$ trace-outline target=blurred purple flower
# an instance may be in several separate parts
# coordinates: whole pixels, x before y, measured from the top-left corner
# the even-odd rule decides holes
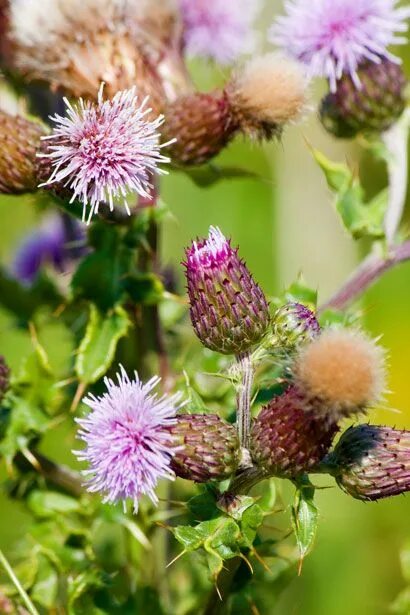
[[[88,461],[90,468],[83,473],[88,476],[88,487],[90,492],[101,492],[104,496],[104,502],[114,503],[120,501],[132,500],[137,512],[139,498],[145,494],[155,503],[159,502],[154,490],[160,478],[174,479],[174,474],[170,467],[172,457],[177,448],[168,427],[176,423],[175,417],[177,409],[181,407],[179,394],[158,397],[153,391],[161,379],[155,377],[145,384],[140,381],[136,372],[134,380],[130,380],[123,367],[117,375],[118,384],[106,377],[105,382],[108,391],[101,397],[90,395],[83,400],[91,409],[89,415],[77,421],[81,427],[78,435],[86,444],[86,449],[74,452],[79,459]]]
[[[122,201],[128,213],[127,196],[133,192],[151,200],[152,177],[154,173],[165,173],[157,166],[170,160],[159,152],[166,144],[160,144],[159,129],[164,120],[163,115],[152,121],[146,118],[151,110],[147,105],[147,98],[140,103],[137,98],[135,88],[117,93],[112,100],[103,100],[102,86],[96,103],[81,100],[73,105],[65,98],[68,110],[66,118],[56,114],[52,119],[56,123],[52,134],[44,139],[47,146],[46,153],[41,156],[50,159],[53,167],[52,175],[44,185],[59,183],[69,187],[73,192],[71,203],[78,198],[83,204],[83,219],[88,205],[90,205],[89,221],[98,210],[101,203],[108,202],[111,211],[114,207],[114,201]]]
[[[223,65],[229,64],[235,61],[241,54],[251,52],[255,43],[255,33],[253,29],[253,23],[260,9],[260,0],[180,0],[185,29],[185,44],[188,55],[210,58]]]
[[[393,44],[406,44],[407,38],[398,34],[407,32],[406,20],[410,15],[410,8],[397,8],[397,0],[310,0],[289,0],[285,3],[286,15],[278,17],[271,30],[271,39],[292,56],[307,65],[310,77],[317,76],[328,78],[331,90],[335,92],[337,80],[345,73],[350,75],[359,89],[361,84],[357,72],[358,65],[366,60],[379,63],[381,58],[386,58],[399,64],[399,59],[389,52],[387,48]]]
[[[79,222],[70,220],[66,221],[61,216],[54,216],[45,220],[42,225],[27,235],[18,248],[15,254],[11,269],[12,275],[25,284],[30,284],[34,281],[42,266],[47,264],[52,266],[59,272],[63,273],[69,264],[84,253],[85,247],[79,245],[84,238],[84,231]]]

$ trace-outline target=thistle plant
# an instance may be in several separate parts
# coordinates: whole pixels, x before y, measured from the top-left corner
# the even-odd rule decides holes
[[[373,339],[357,300],[385,271],[410,258],[410,244],[401,225],[407,187],[407,129],[410,124],[404,69],[390,47],[406,43],[408,9],[393,0],[288,1],[263,34],[266,50],[259,55],[257,24],[272,8],[268,3],[177,0],[13,0],[0,4],[0,61],[9,93],[7,109],[0,99],[0,203],[28,209],[33,228],[24,228],[8,262],[0,266],[0,306],[12,341],[0,349],[0,448],[2,487],[10,505],[23,507],[32,524],[22,529],[18,545],[0,552],[0,611],[7,613],[126,613],[130,612],[222,614],[269,613],[314,547],[319,525],[319,488],[332,486],[348,507],[403,494],[410,490],[410,436],[404,425],[373,425],[373,412],[389,403],[387,353],[379,337]],[[162,239],[175,215],[172,186],[176,175],[195,183],[198,191],[238,178],[267,185],[265,176],[225,163],[225,149],[241,136],[254,153],[262,146],[279,158],[287,148],[286,131],[296,125],[295,135],[304,144],[299,126],[316,106],[318,127],[330,138],[350,138],[387,164],[388,186],[368,199],[359,174],[351,165],[330,160],[310,142],[312,156],[335,198],[337,214],[352,240],[364,239],[370,250],[351,277],[325,302],[301,279],[274,294],[258,280],[274,277],[274,266],[266,262],[254,273],[252,244],[241,244],[224,216],[205,229],[200,210],[189,228],[183,215],[179,221],[186,242],[166,268]],[[217,65],[209,91],[198,89],[198,73],[210,74],[212,63]],[[315,102],[312,81],[323,78],[329,91]],[[258,209],[251,201],[246,224]],[[276,515],[283,531],[268,523]]]

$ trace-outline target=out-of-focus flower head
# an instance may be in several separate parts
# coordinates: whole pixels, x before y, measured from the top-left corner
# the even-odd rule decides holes
[[[62,217],[57,215],[47,218],[40,226],[25,237],[15,253],[11,271],[13,276],[25,284],[32,284],[43,265],[50,265],[59,272],[63,272],[76,256],[83,252],[83,248],[79,249],[79,244],[84,238],[83,230],[78,222],[74,220],[65,224]]]
[[[243,54],[253,51],[255,44],[255,33],[253,29],[253,25],[261,4],[259,0],[237,0],[233,1],[221,0],[180,0],[181,8],[184,24],[185,47],[188,55],[209,58],[223,65],[230,64]]]
[[[290,55],[307,65],[309,75],[328,78],[331,90],[335,92],[337,81],[345,74],[349,74],[359,89],[360,81],[357,73],[358,65],[367,60],[379,63],[382,57],[394,62],[401,61],[388,50],[389,45],[405,44],[407,40],[403,35],[407,30],[406,20],[410,15],[410,8],[397,6],[397,0],[310,0],[289,0],[285,3],[286,15],[278,17],[271,30],[271,39]]]
[[[67,117],[55,115],[52,119],[55,124],[52,134],[44,138],[44,153],[40,155],[45,164],[50,162],[52,169],[51,177],[41,185],[46,186],[56,184],[67,186],[72,192],[71,202],[77,199],[83,203],[83,213],[90,206],[88,221],[97,212],[101,203],[107,202],[112,211],[115,202],[122,201],[128,212],[127,197],[133,191],[148,199],[152,198],[150,191],[153,174],[165,173],[157,166],[170,160],[161,153],[160,140],[159,129],[163,122],[163,116],[158,116],[154,121],[146,118],[150,111],[146,99],[141,102],[137,98],[135,88],[117,93],[112,100],[104,100],[101,86],[97,104],[81,100],[73,105],[65,99],[68,110]]]
[[[159,396],[153,391],[160,381],[156,376],[144,385],[135,372],[134,379],[130,379],[122,367],[117,376],[117,383],[106,377],[105,382],[107,392],[99,398],[89,394],[83,402],[91,408],[91,412],[84,418],[77,420],[81,428],[78,435],[86,444],[85,450],[75,452],[78,458],[87,462],[90,466],[84,473],[88,478],[88,487],[91,492],[101,492],[105,502],[114,503],[132,500],[136,512],[141,496],[146,495],[155,503],[159,502],[155,492],[158,481],[163,478],[174,480],[174,474],[170,467],[172,457],[177,449],[168,428],[176,423],[175,417],[177,409],[181,406],[179,394]]]

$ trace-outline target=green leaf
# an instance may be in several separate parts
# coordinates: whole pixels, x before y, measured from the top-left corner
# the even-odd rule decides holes
[[[254,541],[256,537],[257,531],[262,524],[264,519],[264,514],[262,509],[258,504],[254,504],[249,508],[245,510],[242,517],[241,524],[242,535],[244,542],[247,547],[252,548]]]
[[[35,582],[30,592],[30,596],[33,601],[48,609],[55,607],[58,593],[58,574],[54,567],[48,559],[44,556],[39,558],[39,567]]]
[[[205,492],[188,500],[187,505],[195,520],[207,520],[211,519],[221,514],[216,505],[216,501],[214,493],[208,488]]]
[[[36,517],[43,518],[53,517],[56,515],[65,514],[73,512],[78,512],[80,509],[80,503],[75,499],[66,495],[57,492],[36,490],[31,492],[27,500],[27,505]]]
[[[130,323],[127,314],[124,309],[118,306],[107,315],[102,314],[94,304],[90,304],[90,316],[85,335],[79,348],[75,364],[75,370],[78,377],[81,382],[88,385],[95,382],[105,374],[111,365],[114,358],[117,345],[119,340],[126,335]]]
[[[23,398],[14,398],[8,425],[5,436],[0,445],[0,453],[5,459],[10,466],[18,451],[25,447],[28,447],[30,442],[40,434],[44,433],[48,427],[48,419],[40,409]]]
[[[330,161],[320,151],[312,149],[313,155],[323,172],[329,187],[336,194],[335,205],[345,227],[355,239],[366,237],[379,239],[384,237],[383,223],[388,201],[387,192],[383,191],[369,202],[365,203],[364,192],[357,173],[352,172],[347,165]]]
[[[164,292],[164,287],[162,282],[159,277],[152,273],[135,273],[127,277],[124,284],[125,289],[134,303],[140,303],[148,305],[155,305],[162,299]]]
[[[37,310],[46,304],[54,310],[63,303],[64,299],[59,292],[54,284],[44,272],[41,272],[32,285],[27,287],[22,285],[16,280],[10,277],[4,269],[0,268],[0,304],[6,309],[15,315],[22,325],[26,326]]]
[[[289,302],[295,302],[316,308],[318,295],[317,291],[308,286],[305,282],[301,274],[285,291],[282,297],[278,301],[274,302],[279,306]]]
[[[308,555],[312,549],[315,541],[318,521],[318,511],[314,503],[314,488],[307,479],[303,483],[298,486],[295,496],[295,499],[292,510],[292,523],[300,556],[300,569],[306,555]]]
[[[197,528],[189,526],[178,526],[172,530],[173,534],[179,543],[183,546],[186,552],[193,551],[199,549],[202,545],[204,541],[204,537],[202,533]]]

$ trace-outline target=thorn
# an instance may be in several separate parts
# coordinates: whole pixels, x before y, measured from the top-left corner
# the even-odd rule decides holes
[[[168,568],[174,564],[176,562],[184,555],[186,554],[186,550],[184,550],[180,553],[174,558],[166,565],[166,568]]]
[[[77,389],[70,408],[70,412],[75,412],[84,394],[86,388],[86,384],[83,382],[79,382]]]
[[[271,574],[272,572],[272,571],[265,561],[263,559],[257,552],[254,548],[251,552],[252,554],[267,572]]]
[[[304,562],[304,557],[300,557],[298,567],[298,575],[300,578],[302,571],[303,564]]]
[[[223,598],[221,593],[217,584],[217,582],[215,582],[215,589],[221,602],[223,602]]]
[[[240,555],[241,559],[243,559],[247,565],[252,575],[254,574],[254,570],[251,563],[250,562],[242,552]]]

